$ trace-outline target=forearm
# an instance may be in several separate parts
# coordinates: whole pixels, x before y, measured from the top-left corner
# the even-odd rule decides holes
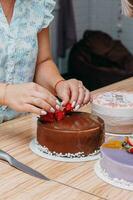
[[[4,105],[4,99],[6,87],[6,84],[4,83],[0,83],[0,105]]]
[[[64,78],[60,75],[60,74],[58,70],[56,65],[55,64],[52,60],[53,59],[48,59],[48,60],[38,65],[36,69],[35,78],[35,82],[42,86],[47,88],[52,92],[54,92],[54,88],[56,83],[60,80]]]

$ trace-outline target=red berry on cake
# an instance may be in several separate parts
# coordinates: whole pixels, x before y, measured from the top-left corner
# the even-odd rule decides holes
[[[56,111],[55,114],[55,119],[58,121],[62,121],[60,120],[64,119],[65,115],[65,112],[63,111]]]
[[[131,137],[127,137],[127,143],[131,146],[133,146],[133,136],[129,136]]]
[[[133,153],[133,148],[132,146],[129,150],[128,148],[128,152],[130,153]]]
[[[73,110],[71,103],[67,103],[67,104],[64,109],[63,107],[62,110],[56,110],[56,112],[54,113],[47,113],[47,115],[42,115],[40,116],[40,120],[45,123],[47,122],[51,122],[51,123],[55,121],[55,120],[60,121],[63,119],[64,119],[65,115]]]
[[[40,116],[40,120],[43,122],[54,122],[54,113],[47,113],[47,115],[42,115]]]
[[[132,153],[133,153],[133,135],[130,136],[125,138],[125,140],[122,144],[123,147],[127,152]]]
[[[65,107],[65,112],[67,113],[72,111],[73,110],[72,105],[71,103],[67,103]]]

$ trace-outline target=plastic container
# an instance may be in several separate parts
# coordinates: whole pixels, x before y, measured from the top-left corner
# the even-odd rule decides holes
[[[110,92],[100,93],[94,96],[93,102],[92,105],[92,113],[97,115],[103,119],[105,123],[105,130],[107,133],[128,134],[133,133],[133,92],[119,91],[112,91]]]

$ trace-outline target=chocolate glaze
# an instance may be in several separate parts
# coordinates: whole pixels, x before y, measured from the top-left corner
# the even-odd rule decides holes
[[[58,122],[56,121],[52,123],[43,123],[39,120],[38,119],[37,136],[37,140],[41,146],[45,146],[46,147],[52,152],[61,153],[65,154],[66,153],[73,153],[84,152],[85,155],[92,153],[100,147],[104,141],[104,124],[103,120],[96,116],[88,113],[78,112],[72,112],[72,113],[66,116],[63,120]]]

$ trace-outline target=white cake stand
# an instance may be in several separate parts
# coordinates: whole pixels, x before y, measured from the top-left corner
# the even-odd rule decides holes
[[[95,165],[95,169],[94,167],[96,175],[105,182],[112,185],[113,186],[123,189],[131,191],[133,191],[133,183],[125,181],[126,180],[121,179],[121,180],[117,178],[111,178],[105,170],[103,170],[100,164],[100,160],[99,159]]]
[[[80,162],[91,161],[96,160],[100,158],[100,151],[98,151],[94,153],[84,157],[72,157],[74,158],[69,157],[52,155],[52,153],[46,152],[44,148],[40,145],[37,143],[36,139],[32,139],[32,140],[29,145],[29,146],[33,153],[34,153],[44,158],[52,160],[67,162]]]
[[[122,134],[116,133],[112,133],[106,132],[105,135],[108,136],[119,137],[117,136],[124,137],[131,136],[133,133]]]

